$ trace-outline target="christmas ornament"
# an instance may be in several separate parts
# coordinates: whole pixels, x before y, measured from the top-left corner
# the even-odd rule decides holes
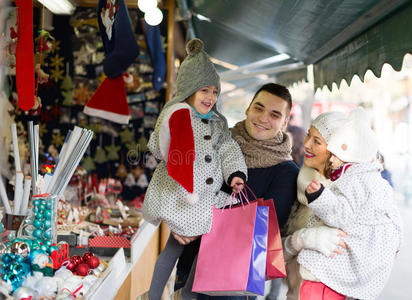
[[[100,146],[98,146],[94,160],[98,163],[104,163],[108,161],[105,150]]]
[[[42,136],[48,132],[48,131],[45,124],[43,123],[39,123],[39,136],[42,137],[44,137]]]
[[[12,244],[10,248],[10,252],[23,257],[27,257],[30,251],[30,247],[24,242],[19,241],[12,243]]]
[[[60,51],[60,47],[61,41],[60,41],[53,39],[52,42],[51,51],[52,53],[56,53]]]
[[[84,263],[80,263],[75,269],[75,273],[76,271],[77,275],[84,276],[88,275],[89,269],[89,268],[88,264]]]
[[[98,257],[94,256],[93,256],[89,258],[86,262],[88,266],[92,269],[94,269],[98,267],[100,263],[100,261]]]
[[[138,141],[139,149],[140,152],[144,152],[148,150],[147,145],[148,142],[145,136],[143,134],[139,139]]]
[[[54,69],[51,69],[51,73],[50,78],[54,80],[56,83],[61,80],[63,79],[63,73],[64,71],[56,66]]]
[[[95,255],[91,252],[85,252],[83,255],[83,261],[87,262],[88,261],[90,257],[94,256]]]
[[[129,128],[125,128],[124,130],[120,132],[121,143],[124,144],[130,142],[132,142],[134,138],[134,132],[129,130]]]
[[[78,87],[75,89],[73,97],[76,99],[76,104],[80,105],[84,105],[89,99],[91,96],[91,91],[89,90],[89,86],[87,85],[84,86],[83,83],[79,83]]]
[[[96,168],[94,161],[94,159],[90,156],[86,156],[83,160],[81,164],[85,170],[86,169],[89,172],[95,170]]]
[[[76,265],[78,265],[83,262],[83,258],[81,256],[75,255],[71,257],[70,260],[72,262]]]
[[[55,56],[50,59],[50,65],[56,69],[59,69],[63,67],[64,65],[63,61],[64,59],[64,58],[59,56],[59,54],[56,54]]]
[[[64,141],[64,136],[61,135],[59,130],[58,132],[53,134],[52,136],[52,140],[51,143],[56,147],[58,147],[62,145]]]
[[[107,156],[108,160],[117,160],[119,159],[119,155],[118,152],[120,151],[121,147],[122,146],[116,146],[115,144],[111,144],[111,145],[105,147],[105,148],[107,152]]]

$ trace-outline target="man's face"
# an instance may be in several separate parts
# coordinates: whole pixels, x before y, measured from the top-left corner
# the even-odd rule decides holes
[[[252,102],[246,112],[246,117],[245,126],[248,133],[251,137],[257,140],[268,140],[274,138],[281,130],[285,130],[289,119],[288,103],[284,99],[265,91],[261,91]]]

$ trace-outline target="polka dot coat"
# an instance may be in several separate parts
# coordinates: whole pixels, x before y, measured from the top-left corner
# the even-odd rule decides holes
[[[168,225],[173,232],[185,236],[195,236],[204,234],[209,232],[211,228],[213,205],[221,207],[227,199],[227,194],[220,192],[223,181],[227,181],[232,174],[239,171],[247,175],[247,168],[241,151],[238,145],[232,138],[225,121],[215,113],[210,120],[201,119],[191,107],[190,109],[191,121],[195,144],[195,159],[193,167],[193,184],[194,192],[200,196],[196,204],[191,204],[186,201],[187,191],[167,174],[167,163],[163,160],[159,147],[159,133],[162,120],[167,114],[166,110],[174,108],[170,106],[162,111],[148,144],[150,150],[156,158],[162,160],[157,167],[149,185],[143,205],[143,215],[145,220],[156,225],[163,221]]]
[[[377,163],[361,163],[353,165],[337,180],[324,190],[318,198],[309,204],[310,209],[329,226],[340,228],[347,233],[345,241],[349,248],[342,253],[332,258],[325,256],[319,252],[306,249],[302,250],[298,257],[298,262],[307,269],[323,283],[341,294],[358,299],[375,299],[379,295],[388,279],[393,265],[395,254],[399,249],[402,237],[402,223],[400,215],[393,199],[393,191],[387,182],[380,175],[381,166]]]

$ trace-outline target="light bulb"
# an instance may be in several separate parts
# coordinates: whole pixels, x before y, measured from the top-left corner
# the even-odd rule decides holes
[[[157,7],[157,0],[138,0],[138,7],[141,11],[145,13],[151,10],[152,10]]]
[[[144,18],[147,24],[152,25],[150,26],[155,26],[161,23],[162,19],[163,19],[163,15],[160,9],[156,7],[155,9],[151,9],[151,10],[145,13]]]

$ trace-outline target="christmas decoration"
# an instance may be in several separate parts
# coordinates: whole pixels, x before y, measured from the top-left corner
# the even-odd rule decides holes
[[[52,137],[52,141],[51,141],[54,146],[57,147],[61,146],[63,144],[64,140],[64,136],[61,135],[60,131],[56,132],[58,133],[53,133]]]
[[[18,27],[17,33],[18,37],[16,55],[16,81],[18,97],[18,104],[21,109],[26,111],[32,108],[34,104],[34,57],[33,24],[33,6],[32,1],[16,0],[15,2],[18,8],[18,19],[17,23]]]
[[[87,85],[84,86],[83,83],[79,83],[78,87],[76,88],[74,93],[73,98],[76,99],[76,104],[80,105],[84,105],[89,99],[91,95],[91,91],[89,90],[89,86]]]
[[[105,150],[100,146],[99,146],[96,152],[96,154],[94,160],[98,163],[103,163],[107,162],[108,159],[107,158]]]
[[[117,160],[119,159],[119,155],[118,153],[121,148],[121,146],[117,146],[114,144],[109,145],[111,146],[106,146],[105,148],[107,152],[107,156],[108,160]]]
[[[96,167],[93,158],[90,156],[86,156],[83,160],[81,164],[86,170],[90,172],[96,169]]]
[[[124,130],[120,132],[121,143],[126,144],[124,143],[132,142],[134,137],[134,135],[133,131],[130,131],[129,128],[125,128]]]
[[[99,0],[97,9],[100,32],[102,38],[106,56],[103,62],[104,73],[110,78],[114,78],[120,76],[133,62],[139,54],[139,48],[130,21],[127,9],[124,0]]]
[[[105,78],[84,108],[84,113],[89,115],[98,117],[122,124],[127,124],[129,121],[129,109],[126,96],[123,75],[115,78]]]

